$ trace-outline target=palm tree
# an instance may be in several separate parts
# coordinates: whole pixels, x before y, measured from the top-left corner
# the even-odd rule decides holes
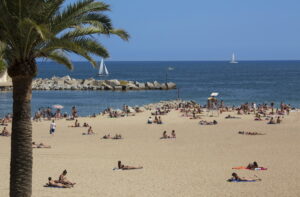
[[[124,30],[113,28],[110,18],[106,16],[104,12],[110,10],[109,5],[95,0],[81,0],[64,7],[66,0],[0,0],[0,41],[6,45],[4,52],[4,58],[8,65],[8,74],[12,78],[13,88],[13,115],[11,145],[10,184],[10,197],[27,197],[31,196],[32,190],[32,134],[31,113],[32,81],[38,72],[36,61],[37,58],[45,58],[50,59],[64,65],[70,69],[74,68],[67,56],[68,53],[74,53],[83,57],[89,61],[94,67],[97,64],[91,55],[100,56],[105,58],[109,56],[108,51],[100,44],[95,35],[116,35],[124,40],[128,40],[129,36]]]
[[[4,52],[6,45],[0,41],[0,74],[6,70],[7,66],[7,65],[4,59]]]

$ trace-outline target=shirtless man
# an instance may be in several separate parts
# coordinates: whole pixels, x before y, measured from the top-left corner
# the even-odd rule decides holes
[[[65,169],[63,172],[59,177],[58,183],[61,183],[65,185],[72,186],[72,187],[77,183],[69,182],[71,181],[67,180],[66,175],[67,175],[67,171]]]
[[[70,188],[72,186],[68,185],[65,185],[61,183],[57,183],[57,181],[53,181],[51,177],[48,178],[48,183],[46,184],[47,186],[56,187]]]
[[[121,161],[118,161],[118,169],[127,170],[138,169],[142,169],[143,167],[142,166],[136,167],[130,166],[126,166],[121,163]]]

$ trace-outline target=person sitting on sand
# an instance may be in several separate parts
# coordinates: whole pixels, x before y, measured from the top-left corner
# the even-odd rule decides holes
[[[159,115],[157,122],[157,124],[162,124],[162,121],[160,116]]]
[[[59,177],[58,183],[61,183],[65,185],[73,186],[77,183],[70,182],[66,177],[67,173],[67,170],[64,170],[63,172]]]
[[[85,122],[84,121],[83,127],[89,127],[89,124],[88,124]]]
[[[47,145],[43,143],[36,144],[35,142],[32,142],[32,148],[51,148],[51,146],[49,145]]]
[[[154,123],[158,123],[158,119],[156,115],[153,122]]]
[[[171,137],[169,136],[168,136],[166,131],[164,131],[162,136],[161,139],[166,139]]]
[[[238,173],[233,172],[235,173],[232,173],[232,178],[231,178],[226,181],[230,181],[228,182],[233,181],[261,181],[261,179],[259,178],[250,178],[240,177],[236,174]]]
[[[93,131],[92,127],[90,126],[87,133],[89,135],[95,134]]]
[[[272,116],[270,120],[268,123],[269,124],[275,124],[274,118]]]
[[[2,119],[0,125],[5,126],[9,125],[8,124],[8,119],[6,117]]]
[[[6,136],[6,137],[10,136],[10,132],[5,128],[7,127],[4,127],[1,133],[2,136]]]
[[[281,122],[280,116],[278,116],[276,122],[278,124],[282,123]]]
[[[108,135],[105,135],[101,138],[106,139],[111,139],[111,138],[110,134],[106,134]]]
[[[173,131],[172,129],[171,138],[176,138],[176,134],[174,129]]]
[[[247,165],[247,169],[254,170],[254,169],[259,167],[256,161],[252,162],[254,163],[250,163]]]
[[[69,188],[72,186],[69,185],[67,185],[60,183],[59,184],[57,180],[55,181],[52,180],[52,177],[48,177],[48,184],[47,182],[46,186],[55,187]]]
[[[142,169],[143,167],[142,166],[136,167],[130,166],[126,166],[121,163],[121,161],[118,161],[118,169],[127,170],[138,169]]]
[[[153,122],[152,117],[149,117],[147,122],[148,124],[152,124]]]

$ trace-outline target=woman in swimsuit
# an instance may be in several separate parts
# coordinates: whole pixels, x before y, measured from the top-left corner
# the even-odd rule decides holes
[[[259,178],[251,178],[239,177],[236,173],[232,173],[232,178],[228,179],[229,183],[231,181],[261,181],[261,179]]]
[[[256,168],[258,168],[258,165],[256,161],[252,162],[254,163],[249,163],[247,167],[247,169],[254,170]]]

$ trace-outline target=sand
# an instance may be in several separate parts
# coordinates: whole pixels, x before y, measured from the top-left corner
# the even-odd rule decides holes
[[[75,121],[57,120],[57,130],[54,136],[49,135],[49,121],[33,122],[33,138],[35,142],[41,142],[52,145],[52,149],[34,149],[33,184],[33,197],[63,196],[68,197],[97,196],[164,196],[280,196],[300,196],[300,112],[293,112],[288,116],[286,116],[281,124],[269,125],[264,121],[254,121],[253,115],[244,115],[239,119],[225,119],[226,113],[214,118],[203,116],[204,120],[217,120],[220,124],[209,126],[202,126],[198,124],[199,120],[191,120],[182,116],[178,111],[174,110],[167,115],[163,116],[164,125],[149,125],[145,123],[150,114],[150,111],[139,113],[135,116],[114,119],[102,116],[95,118],[79,118],[80,123],[86,122],[93,126],[96,135],[83,136],[81,132],[86,132],[88,128],[69,128]],[[9,190],[9,175],[10,137],[0,137],[0,196],[8,196]],[[68,170],[68,179],[77,183],[74,188],[68,189],[43,188],[49,176],[56,179],[64,169]],[[225,181],[231,177],[231,172],[237,172],[240,176],[251,177],[255,175],[261,178],[262,182],[246,183],[229,183]],[[231,167],[245,165],[256,160],[260,166],[268,167],[268,171],[232,170]],[[126,165],[137,166],[141,165],[145,168],[140,170],[122,171],[113,171],[119,159]],[[159,139],[165,129],[170,134],[172,129],[176,129],[177,139],[163,140]],[[119,140],[104,140],[99,138],[108,133],[113,134],[121,133],[125,139]],[[261,136],[249,136],[237,134],[239,130],[267,133]]]

